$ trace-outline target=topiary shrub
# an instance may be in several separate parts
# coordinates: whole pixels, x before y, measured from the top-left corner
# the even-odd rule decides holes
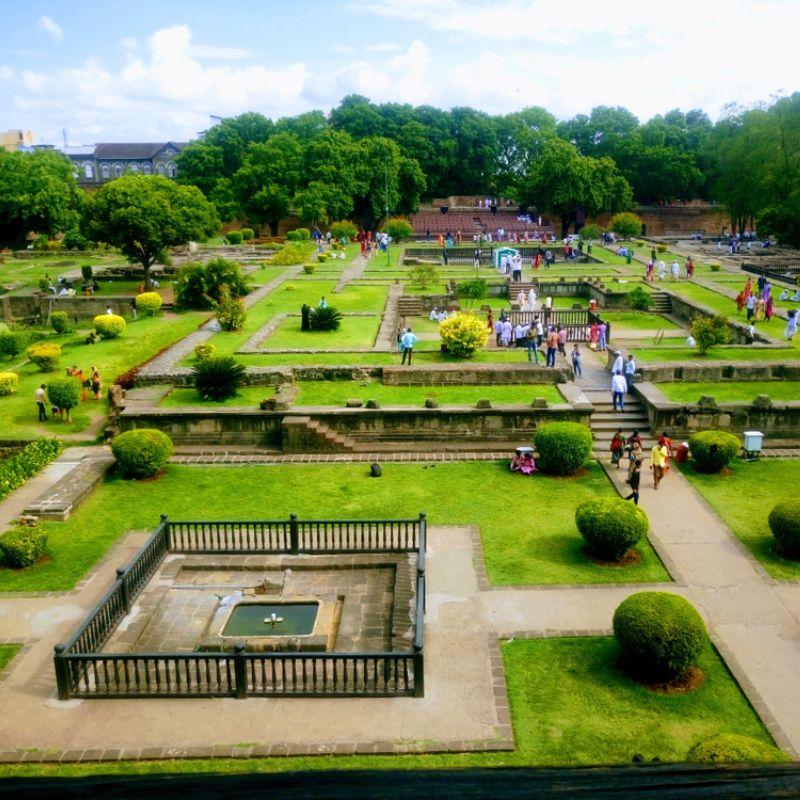
[[[216,351],[216,345],[207,342],[196,345],[194,349],[194,355],[196,360],[203,360],[212,357]]]
[[[343,237],[349,241],[355,238],[358,232],[356,225],[347,220],[342,220],[331,223],[329,230],[333,239],[340,241]]]
[[[126,323],[124,318],[115,314],[102,314],[94,317],[93,323],[95,330],[100,337],[104,339],[110,339],[119,337],[126,327]]]
[[[116,437],[112,442],[111,448],[118,466],[124,477],[140,479],[150,477],[165,467],[172,453],[173,447],[172,441],[168,435],[160,430],[143,428],[125,432]]]
[[[621,212],[614,215],[611,219],[609,225],[614,232],[627,239],[642,235],[642,222],[640,217],[630,212]]]
[[[220,402],[235,395],[237,390],[244,382],[246,371],[244,366],[231,356],[213,356],[196,362],[192,368],[195,386],[202,399]]]
[[[81,274],[84,281],[87,282],[91,281],[93,276],[93,266],[90,264],[85,264],[81,266]]]
[[[311,237],[311,233],[310,229],[303,227],[295,229],[294,233],[296,233],[299,241],[309,241]]]
[[[308,248],[297,244],[289,244],[284,247],[269,260],[269,264],[276,265],[285,266],[301,264],[305,259]]]
[[[335,308],[331,306],[311,308],[309,315],[310,330],[328,332],[335,331],[340,328],[342,319],[342,314]]]
[[[50,324],[54,332],[58,335],[66,334],[70,329],[70,322],[69,315],[63,311],[53,311],[50,316]]]
[[[538,456],[537,465],[543,472],[556,475],[569,475],[580,469],[591,454],[592,442],[592,435],[589,428],[579,423],[567,422],[556,422],[544,425],[537,431],[534,440]]]
[[[136,310],[145,316],[152,317],[156,315],[162,306],[163,300],[158,292],[144,292],[136,296],[135,301]]]
[[[647,311],[653,303],[652,295],[640,286],[636,286],[628,293],[626,298],[629,308],[635,311]]]
[[[19,528],[8,533],[0,538],[0,550],[3,554],[6,566],[13,568],[23,568],[31,566],[37,562],[46,551],[47,547],[47,534],[35,528]]]
[[[680,596],[665,592],[648,592],[634,593],[619,605],[613,616],[613,626],[614,634],[620,646],[623,663],[634,670],[642,679],[653,681],[680,678],[694,663],[708,642],[708,634],[703,620],[691,604]]]
[[[439,328],[442,347],[451,355],[457,358],[470,358],[479,350],[485,346],[488,336],[488,332],[485,322],[473,314],[458,312],[441,322]]]
[[[667,252],[668,248],[666,244],[659,244],[655,246],[658,253],[663,253]]]
[[[68,422],[71,418],[71,409],[77,406],[80,402],[82,390],[82,384],[76,377],[62,377],[50,380],[47,386],[47,392],[50,403],[65,412],[65,418]]]
[[[244,242],[249,241],[254,238],[255,234],[254,229],[246,227],[240,229],[240,233]]]
[[[61,353],[61,348],[59,344],[54,343],[42,342],[31,346],[27,349],[26,353],[31,362],[35,364],[41,372],[51,372],[57,369]]]
[[[19,378],[17,374],[12,372],[0,372],[0,396],[7,396],[16,392],[19,384]]]
[[[748,736],[729,733],[721,733],[700,741],[693,745],[687,756],[687,761],[697,763],[749,763],[782,762],[790,760],[777,747]]]
[[[243,237],[241,231],[229,231],[225,237],[229,245],[238,245],[242,243]]]
[[[777,547],[781,554],[788,558],[795,559],[800,559],[800,500],[794,499],[788,499],[774,506],[769,515],[768,522],[772,534],[776,541]],[[4,373],[0,373],[0,378]]]
[[[390,218],[386,223],[385,230],[393,242],[398,242],[403,241],[411,236],[413,232],[413,226],[403,217]]]
[[[692,457],[698,470],[707,473],[717,473],[733,461],[736,457],[740,449],[739,439],[733,434],[722,431],[702,431],[689,436],[689,445]]]
[[[301,241],[301,236],[297,231],[294,230],[286,232],[286,237],[287,241],[293,242],[297,242]]]
[[[644,510],[620,498],[595,498],[582,503],[576,510],[575,519],[577,527],[592,553],[602,560],[619,561],[647,533],[648,520]]]
[[[309,275],[314,273],[316,268],[316,265],[312,264],[307,264],[302,267],[304,268],[303,269],[304,273]]]
[[[7,330],[0,333],[0,355],[15,357],[24,351],[28,341],[27,335],[22,331],[17,331]]]

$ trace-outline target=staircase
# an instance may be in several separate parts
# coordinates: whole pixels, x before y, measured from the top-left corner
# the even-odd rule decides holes
[[[668,293],[661,291],[656,291],[651,294],[654,303],[653,310],[657,313],[667,315],[672,313],[672,298]]]
[[[426,312],[424,310],[421,297],[413,295],[401,295],[397,301],[397,312],[398,316],[407,318],[414,317],[425,316]]]
[[[595,407],[595,411],[592,415],[590,427],[593,434],[595,456],[610,458],[610,443],[617,429],[621,428],[625,437],[630,436],[633,430],[638,430],[642,440],[642,447],[645,452],[651,448],[654,443],[648,419],[637,397],[631,393],[625,396],[625,412],[614,411],[610,391],[584,390],[585,394]]]
[[[299,415],[283,417],[282,425],[283,453],[315,453],[338,452],[354,452],[356,443],[352,438],[338,433],[327,425],[319,421],[313,420],[308,416]]]

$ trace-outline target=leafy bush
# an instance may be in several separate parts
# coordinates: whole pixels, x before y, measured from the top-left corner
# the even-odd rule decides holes
[[[712,348],[730,341],[730,334],[727,317],[723,315],[717,315],[712,317],[702,316],[695,316],[691,323],[691,332],[696,342],[699,354],[704,355]]]
[[[250,285],[239,263],[221,258],[215,258],[204,264],[193,262],[181,266],[174,282],[174,288],[176,303],[180,308],[198,309],[202,310],[212,308],[214,303],[221,300],[221,286],[227,286],[231,295],[235,297],[242,297],[250,292]]]
[[[85,250],[90,248],[90,241],[84,236],[76,228],[65,233],[62,243],[65,248],[69,250]]]
[[[468,299],[472,301],[482,299],[486,296],[487,287],[487,283],[485,279],[476,278],[463,281],[458,284],[456,288],[456,293],[458,297]]]
[[[143,428],[125,432],[116,437],[112,442],[111,448],[118,466],[124,477],[140,479],[149,477],[155,474],[165,467],[172,453],[173,445],[169,436],[160,430]]]
[[[316,268],[316,264],[307,264],[303,266],[304,275],[305,274],[306,274],[310,275],[314,273]]]
[[[0,333],[0,355],[15,357],[23,352],[28,342],[28,337],[24,331],[17,331],[7,330]]]
[[[701,431],[691,435],[689,439],[689,445],[692,457],[699,471],[707,473],[717,473],[725,467],[735,459],[740,449],[739,439],[733,434],[722,431]]]
[[[0,372],[0,396],[7,396],[16,392],[19,384],[19,378],[17,374],[12,372]]]
[[[241,330],[246,319],[247,311],[241,298],[231,296],[226,285],[223,284],[220,288],[220,300],[214,304],[215,315],[223,331],[236,331]]]
[[[682,597],[671,593],[646,591],[633,594],[619,605],[613,616],[614,634],[620,646],[623,661],[646,679],[653,680],[669,679],[682,676],[693,664],[708,642],[708,636],[704,622],[692,605]]]
[[[582,503],[576,510],[575,518],[577,527],[592,552],[602,560],[619,560],[646,534],[648,527],[648,520],[644,510],[620,498],[595,498]]]
[[[642,227],[642,222],[640,217],[630,212],[620,212],[612,217],[610,221],[610,226],[613,231],[624,238],[633,238],[641,235]]]
[[[212,357],[216,351],[216,347],[213,343],[205,342],[195,346],[194,351],[195,360],[203,360]]]
[[[592,444],[592,435],[589,428],[579,423],[567,422],[557,422],[544,425],[538,430],[534,438],[536,450],[538,454],[537,465],[543,472],[556,475],[569,475],[580,469],[591,454]]]
[[[31,362],[35,364],[41,372],[51,372],[57,369],[59,360],[61,355],[61,348],[59,344],[42,342],[31,346],[26,351],[27,355]]]
[[[287,232],[285,237],[287,241],[294,242],[301,242],[301,237],[297,231],[292,230]]]
[[[222,401],[235,395],[237,390],[244,383],[246,371],[244,366],[231,356],[213,356],[197,361],[192,367],[195,387],[203,400]]]
[[[800,500],[794,499],[789,499],[775,505],[768,517],[769,526],[781,554],[788,558],[795,559],[800,559]],[[8,373],[0,373],[0,380],[2,375]]]
[[[330,260],[331,254],[327,252],[317,253],[317,261],[320,263],[324,263]]]
[[[106,339],[118,338],[127,326],[124,318],[115,314],[101,314],[94,317],[93,324],[95,330],[100,337]]]
[[[350,241],[356,238],[358,231],[357,226],[348,220],[342,220],[331,223],[329,230],[333,239],[340,241],[343,237]]]
[[[653,302],[651,294],[647,292],[642,286],[635,286],[627,295],[627,301],[628,305],[632,310],[647,311],[651,306]]]
[[[711,271],[714,272],[719,272],[721,269],[721,264],[717,262],[710,262],[709,265]]]
[[[287,245],[274,255],[269,261],[270,264],[275,265],[285,266],[301,264],[306,258],[308,248],[299,244],[296,243]]]
[[[294,233],[298,235],[298,241],[309,241],[311,237],[311,233],[310,229],[303,227],[295,229]]]
[[[601,235],[602,231],[599,225],[592,223],[582,226],[579,232],[582,239],[589,240],[599,239]]]
[[[13,568],[23,568],[31,566],[37,562],[45,552],[47,548],[47,534],[35,528],[18,528],[0,537],[0,550],[3,554],[6,566]]]
[[[254,238],[255,234],[254,229],[246,227],[240,229],[241,236],[243,241],[247,242]]]
[[[700,741],[693,745],[687,756],[687,761],[697,763],[750,763],[781,762],[789,760],[778,748],[752,737],[729,733],[721,733]]]
[[[83,280],[88,282],[92,279],[93,275],[93,268],[91,264],[85,264],[81,266],[81,273]]]
[[[434,265],[430,264],[416,264],[409,272],[409,279],[410,285],[425,289],[430,285],[436,283],[438,279],[438,273]]]
[[[53,311],[50,316],[50,324],[52,328],[57,335],[62,335],[66,333],[70,330],[70,320],[67,312],[61,311]]]
[[[53,405],[66,412],[66,419],[70,421],[71,415],[71,409],[77,406],[80,402],[82,390],[82,384],[76,377],[61,377],[50,380],[47,386],[47,392],[49,400]]]
[[[413,232],[413,226],[403,217],[395,217],[389,219],[385,225],[385,229],[392,241],[397,242],[403,241],[411,236]]]
[[[238,245],[242,243],[243,237],[241,231],[229,231],[225,236],[225,237],[229,245]]]
[[[156,315],[161,307],[163,300],[158,292],[150,291],[152,292],[144,292],[136,296],[135,301],[136,310],[140,312],[145,316],[152,317]]]
[[[310,329],[314,331],[324,331],[328,332],[337,330],[341,327],[342,315],[335,307],[327,306],[323,308],[312,308],[309,315]]]
[[[448,353],[458,358],[470,358],[479,350],[485,346],[488,336],[488,332],[485,322],[473,314],[459,312],[450,316],[441,323],[439,328],[442,345]]]
[[[0,464],[0,500],[24,483],[60,454],[63,446],[58,439],[41,439],[28,444],[19,452]]]
[[[655,246],[658,253],[663,253],[667,252],[668,248],[669,247],[665,244],[659,244]]]

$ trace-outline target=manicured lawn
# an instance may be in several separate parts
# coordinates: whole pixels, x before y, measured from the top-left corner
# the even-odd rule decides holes
[[[275,348],[312,348],[316,349],[343,348],[370,348],[374,343],[381,323],[377,315],[369,317],[359,317],[343,316],[339,330],[326,332],[318,331],[301,331],[301,317],[288,317],[261,343],[261,347],[268,349]]]
[[[774,401],[787,401],[800,400],[800,383],[788,381],[774,381],[732,382],[705,383],[699,382],[680,382],[660,383],[656,385],[668,399],[675,402],[693,403],[698,401],[701,395],[714,397],[717,402],[747,402],[762,394],[767,395]]]
[[[774,541],[767,522],[768,515],[776,503],[796,497],[796,488],[800,480],[800,462],[793,460],[766,459],[755,462],[735,461],[728,474],[710,475],[697,472],[690,463],[682,466],[682,471],[723,520],[767,570],[771,576],[777,579],[800,579],[800,562],[783,558],[774,549]]]
[[[399,365],[401,360],[400,353],[374,352],[357,352],[349,353],[237,354],[237,359],[249,366],[285,366],[313,364],[338,365],[379,365]],[[414,348],[413,364],[463,364],[467,369],[471,363],[528,363],[525,348],[488,348],[477,353],[469,360],[458,359],[440,352],[438,341],[420,341]],[[544,352],[540,352],[540,367],[533,365],[531,369],[544,369]],[[568,363],[559,356],[557,366],[563,366]],[[191,365],[191,360],[186,360],[185,365]],[[219,340],[218,336],[213,339],[215,343]]]
[[[26,571],[0,570],[0,590],[70,589],[125,530],[154,528],[161,512],[174,518],[243,519],[283,518],[292,512],[315,518],[383,518],[415,516],[419,511],[427,511],[432,524],[471,524],[480,526],[489,576],[496,584],[532,584],[646,582],[669,580],[667,574],[647,542],[641,543],[642,562],[623,569],[598,567],[586,558],[574,522],[574,508],[584,500],[596,496],[615,496],[607,478],[597,464],[589,464],[580,476],[568,478],[525,477],[509,473],[507,462],[460,462],[433,464],[385,464],[380,482],[370,478],[366,465],[298,465],[230,467],[194,467],[170,465],[159,480],[141,483],[110,476],[66,522],[46,522],[42,526],[49,536],[50,560]],[[498,509],[506,506],[527,509],[526,514],[506,513]]]
[[[474,405],[478,400],[487,399],[499,404],[530,404],[534,398],[544,398],[550,403],[561,403],[565,402],[555,385],[547,384],[525,385],[445,386],[403,386],[385,385],[376,381],[367,382],[345,381],[308,381],[299,383],[299,391],[294,404],[300,406],[343,406],[349,398],[374,399],[384,405],[404,405],[421,406],[427,397],[433,398],[442,404]]]
[[[203,401],[194,388],[175,388],[158,403],[158,407],[177,408],[191,406],[198,406],[211,409],[222,407],[255,407],[263,400],[274,396],[275,388],[271,386],[244,386],[239,389],[236,395],[221,402]]]
[[[601,312],[602,318],[616,327],[612,328],[613,333],[620,330],[631,331],[638,331],[677,330],[680,326],[661,315],[649,312],[640,312],[624,311],[622,312]]]
[[[108,266],[126,264],[125,258],[117,254],[102,255],[98,254],[82,257],[74,257],[56,253],[48,253],[29,259],[18,259],[11,256],[5,256],[5,263],[0,264],[0,286],[11,284],[18,284],[19,288],[15,290],[14,294],[28,293],[32,290],[39,291],[39,280],[47,275],[54,280],[68,273],[77,274],[79,280],[81,264],[91,264],[96,272]]]
[[[107,413],[105,390],[118,375],[149,359],[165,347],[174,343],[196,329],[209,314],[198,312],[188,312],[129,321],[123,335],[116,339],[99,341],[93,345],[85,344],[86,330],[61,337],[52,336],[48,339],[60,343],[63,349],[59,369],[52,373],[41,373],[31,362],[0,360],[0,370],[12,370],[20,376],[19,390],[14,394],[0,398],[0,431],[5,439],[26,439],[46,435],[50,436],[80,433]],[[72,423],[64,422],[49,415],[46,423],[38,423],[34,394],[36,387],[54,377],[64,375],[64,370],[75,363],[88,376],[91,372],[91,366],[96,365],[103,379],[103,400],[88,399],[72,411]]]
[[[692,282],[683,280],[674,282],[666,280],[663,284],[663,288],[685,297],[711,309],[718,313],[734,318],[738,316],[745,317],[744,310],[738,315],[735,301],[723,295]]]
[[[637,361],[644,363],[653,363],[677,361],[690,361],[694,362],[711,361],[731,361],[735,360],[750,361],[776,361],[797,359],[793,349],[760,349],[743,347],[721,347],[713,349],[705,356],[700,356],[695,348],[661,346],[637,349]]]
[[[13,658],[20,649],[20,645],[12,644],[8,644],[4,645],[0,645],[0,671],[2,671]]]

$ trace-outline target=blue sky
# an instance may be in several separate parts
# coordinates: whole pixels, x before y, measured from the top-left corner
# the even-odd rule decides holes
[[[500,114],[528,105],[543,105],[561,118],[588,112],[594,104],[625,105],[642,119],[676,108],[702,108],[716,119],[726,103],[748,104],[799,88],[795,38],[800,16],[800,0],[752,0],[644,2],[640,0],[609,0],[605,3],[555,0],[349,0],[343,2],[228,0],[224,3],[201,0],[136,0],[129,2],[86,0],[0,0],[0,128],[30,128],[39,143],[61,143],[61,129],[67,129],[70,144],[131,140],[188,139],[207,126],[210,114],[226,116],[254,109],[275,118],[316,108],[328,110],[346,94],[357,92],[378,101],[426,103],[442,107],[469,105]]]

